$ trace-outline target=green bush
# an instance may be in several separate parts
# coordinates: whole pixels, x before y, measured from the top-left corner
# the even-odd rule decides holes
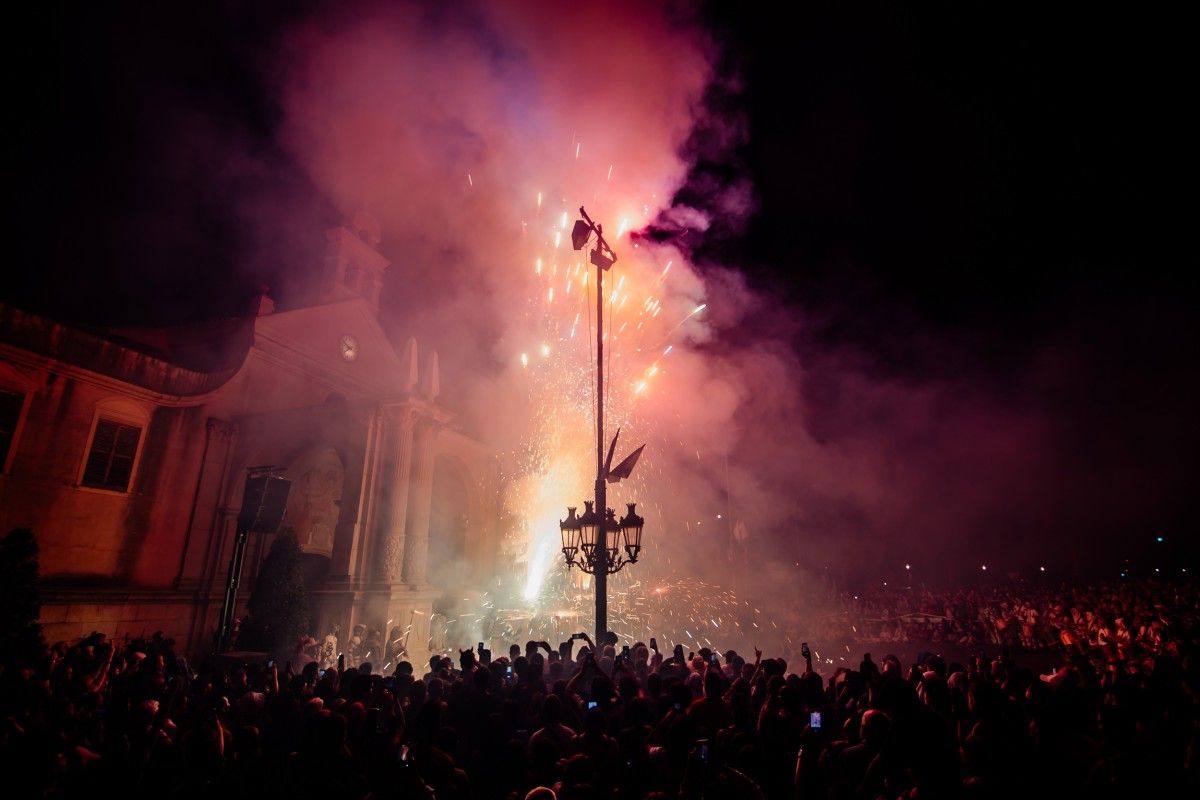
[[[286,529],[274,541],[255,581],[248,604],[249,616],[242,622],[237,643],[238,649],[263,651],[281,659],[289,657],[298,638],[310,630],[311,624],[307,595],[301,564],[301,552],[294,534]]]
[[[38,546],[32,530],[25,528],[16,528],[0,541],[0,655],[11,665],[22,665],[35,659],[43,645],[41,627],[38,622],[40,607],[37,584],[38,566]]]

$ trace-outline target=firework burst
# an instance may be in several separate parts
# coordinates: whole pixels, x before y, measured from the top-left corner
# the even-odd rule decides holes
[[[511,549],[520,567],[520,594],[525,602],[544,604],[542,586],[552,571],[562,571],[558,523],[569,507],[590,496],[594,475],[595,410],[596,269],[587,263],[584,252],[571,250],[569,228],[577,215],[566,198],[553,205],[548,192],[536,192],[527,207],[519,278],[529,286],[521,312],[525,325],[511,358],[523,381],[532,424],[527,439],[507,463],[505,507],[515,522],[517,545]],[[632,203],[617,197],[584,192],[590,203],[616,221],[616,235],[607,237],[622,257],[604,280],[605,412],[608,430],[620,428],[635,438],[653,443],[660,434],[638,408],[670,389],[672,355],[688,326],[701,318],[706,307],[673,285],[672,275],[686,277],[686,271],[672,271],[673,258],[660,263],[656,255],[632,242],[627,232],[649,222],[658,209],[649,203]],[[622,488],[633,500],[648,487],[646,479],[636,479]],[[572,582],[580,589],[583,577]]]

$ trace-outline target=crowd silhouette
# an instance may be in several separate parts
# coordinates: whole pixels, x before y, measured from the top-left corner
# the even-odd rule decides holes
[[[224,663],[210,658],[194,668],[162,634],[126,642],[95,634],[74,643],[57,643],[22,661],[4,653],[0,687],[5,797],[484,798],[864,798],[1193,797],[1200,787],[1200,663],[1197,659],[1197,585],[1144,582],[1075,590],[984,589],[916,593],[912,608],[892,597],[863,595],[848,613],[931,614],[948,617],[951,630],[992,631],[1003,618],[1005,634],[964,658],[930,654],[911,664],[876,649],[853,668],[816,665],[806,646],[793,661],[761,654],[658,647],[656,640],[621,648],[612,634],[598,647],[583,633],[558,644],[527,641],[495,654],[478,645],[416,666],[404,661],[384,675],[368,663]],[[1054,669],[1030,670],[1013,652],[1023,645],[1055,656]]]
[[[1129,652],[1161,652],[1168,626],[1195,627],[1198,597],[1194,582],[1170,583],[1148,579],[1121,579],[1087,586],[1036,586],[1023,582],[943,591],[922,587],[880,587],[854,595],[840,594],[828,632],[860,643],[929,642],[972,647],[978,645],[1001,645],[1026,651],[1047,650],[1081,644],[1094,648],[1112,647],[1118,658]]]

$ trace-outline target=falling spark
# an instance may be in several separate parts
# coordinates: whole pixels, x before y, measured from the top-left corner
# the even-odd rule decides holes
[[[533,260],[535,276],[515,276],[528,281],[527,305],[522,311],[532,324],[524,339],[534,349],[518,353],[529,393],[529,408],[536,425],[506,477],[504,503],[513,513],[517,549],[513,559],[525,578],[517,593],[540,618],[553,608],[568,608],[580,617],[579,600],[548,592],[564,582],[562,561],[552,557],[560,548],[558,524],[566,506],[586,496],[590,485],[587,453],[595,398],[588,366],[597,334],[606,345],[609,374],[605,416],[616,426],[646,423],[634,417],[650,394],[669,396],[673,386],[660,360],[672,352],[672,325],[679,326],[678,318],[667,324],[658,319],[665,306],[671,319],[680,298],[663,288],[674,261],[662,266],[640,260],[651,256],[630,252],[605,277],[604,300],[611,304],[600,331],[592,314],[598,271],[591,268],[586,251],[561,262],[571,218],[566,192],[548,227],[522,240],[526,258]],[[691,631],[686,641],[701,640],[706,630],[748,628],[752,623],[702,615],[705,593],[694,580],[668,598],[649,587],[646,595],[633,591],[627,603],[613,599],[622,620],[621,636],[671,620],[686,621]],[[470,619],[497,619],[492,631],[478,631],[485,637],[542,625],[525,616],[498,620],[492,608],[490,618],[476,612]],[[623,206],[652,216],[657,205],[635,198],[613,198]],[[569,582],[573,596],[590,592],[590,580],[577,578]],[[635,216],[618,218],[612,243],[628,231]],[[658,636],[683,641],[681,628],[672,623],[674,634]],[[669,601],[652,605],[654,613],[648,618],[647,597]],[[537,191],[537,210],[541,210],[547,195]],[[580,141],[571,137],[578,158],[582,153]],[[615,174],[615,164],[608,164],[606,181]],[[549,640],[561,632],[545,631],[541,637]]]

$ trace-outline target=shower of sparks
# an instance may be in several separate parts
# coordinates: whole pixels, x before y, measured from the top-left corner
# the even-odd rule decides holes
[[[798,647],[796,624],[789,624],[786,631],[764,618],[763,611],[727,588],[692,577],[657,578],[650,582],[624,571],[610,577],[608,614],[611,628],[623,644],[646,643],[654,636],[665,657],[679,644],[686,651],[733,648],[751,654],[755,646],[771,648],[777,652]],[[534,589],[528,582],[524,588],[524,606],[504,607],[487,591],[474,598],[464,598],[466,611],[449,615],[436,614],[431,621],[430,646],[436,652],[452,652],[481,640],[498,655],[510,644],[545,640],[553,646],[580,631],[590,631],[594,626],[592,595],[585,575],[563,572]],[[818,641],[813,629],[804,635],[807,641]],[[557,561],[551,547],[542,556]]]
[[[578,506],[592,496],[595,478],[595,421],[596,271],[589,258],[591,246],[576,252],[566,236],[578,215],[578,205],[556,190],[559,206],[543,210],[547,195],[537,191],[535,212],[520,245],[526,248],[519,263],[533,264],[532,274],[522,271],[528,282],[525,337],[513,340],[527,393],[532,432],[519,451],[502,460],[505,508],[513,522],[506,551],[522,577],[515,591],[527,602],[547,608],[543,589],[551,575],[558,581],[567,573],[561,559],[559,521],[567,516],[567,506]],[[618,222],[609,240],[619,251],[619,262],[604,274],[605,410],[606,438],[622,427],[622,443],[633,437],[648,442],[652,453],[655,432],[637,412],[640,406],[671,390],[666,362],[684,326],[707,306],[685,304],[686,285],[676,286],[670,278],[672,261],[659,262],[648,248],[631,247],[623,234],[651,222],[657,206],[646,202],[622,202],[618,197],[595,202],[595,191],[577,192],[601,225],[607,217]],[[632,479],[610,489],[609,504],[613,509],[628,501],[655,502],[643,492],[649,459]],[[610,186],[616,165],[607,165],[606,184]],[[576,140],[576,158],[587,163]],[[553,604],[563,608],[563,597],[554,596]]]

